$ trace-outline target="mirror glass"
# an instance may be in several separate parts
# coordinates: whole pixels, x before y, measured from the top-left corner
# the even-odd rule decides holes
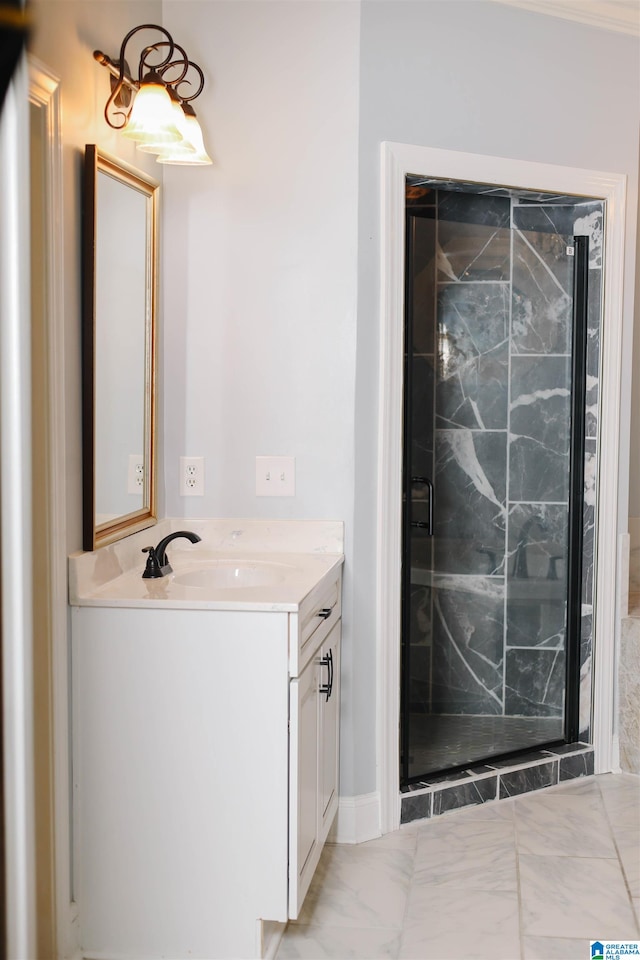
[[[83,386],[84,550],[91,550],[155,523],[155,408],[155,368],[154,357],[157,272],[157,181],[98,150],[94,145],[87,145],[85,155],[83,303]]]

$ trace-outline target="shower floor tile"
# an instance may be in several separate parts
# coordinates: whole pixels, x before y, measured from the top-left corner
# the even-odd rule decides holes
[[[555,718],[533,718],[489,716],[425,715],[413,713],[411,717],[411,741],[409,763],[411,776],[424,775],[425,783],[434,781],[429,775],[465,764],[472,766],[484,760],[490,765],[490,757],[518,750],[530,750],[562,738],[562,720]]]

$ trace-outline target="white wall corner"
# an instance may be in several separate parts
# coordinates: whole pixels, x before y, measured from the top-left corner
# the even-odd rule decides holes
[[[380,817],[380,797],[378,791],[372,793],[350,797],[340,797],[337,815],[328,836],[328,842],[336,843],[353,844],[361,843],[381,836]]]

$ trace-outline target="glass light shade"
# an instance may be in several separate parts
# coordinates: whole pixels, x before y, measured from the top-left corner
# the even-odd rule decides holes
[[[165,86],[161,83],[143,81],[135,98],[128,123],[122,131],[124,136],[142,143],[167,144],[181,140],[182,136],[176,125],[172,102]]]
[[[138,143],[138,147],[141,151],[154,154],[163,154],[167,151],[183,155],[195,155],[195,149],[185,137],[186,131],[184,127],[185,115],[178,99],[173,96],[170,90],[171,107],[172,111],[173,121],[180,134],[180,139],[169,143],[161,141]]]
[[[193,111],[188,105],[186,111],[181,108],[182,118],[180,128],[183,138],[182,143],[170,144],[160,150],[157,159],[159,163],[182,165],[209,165],[213,163],[205,150],[202,131]],[[188,145],[192,149],[184,149]]]

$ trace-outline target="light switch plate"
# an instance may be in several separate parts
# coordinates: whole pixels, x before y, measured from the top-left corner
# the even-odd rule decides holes
[[[256,496],[295,496],[295,457],[256,456]]]

